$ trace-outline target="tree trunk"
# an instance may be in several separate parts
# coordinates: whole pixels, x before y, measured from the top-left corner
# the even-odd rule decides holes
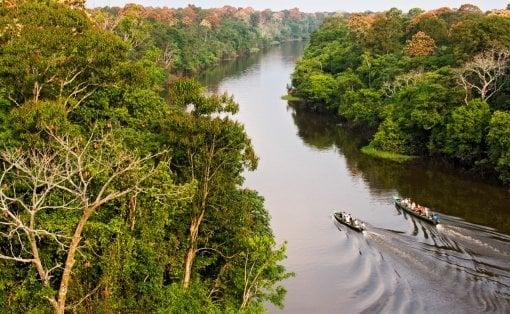
[[[92,208],[85,209],[79,222],[75,230],[71,243],[69,247],[64,269],[58,293],[57,306],[55,312],[57,314],[64,314],[65,310],[66,300],[69,284],[73,267],[75,263],[75,255],[81,240],[81,236],[86,223],[91,215],[94,209]]]
[[[186,254],[185,261],[184,273],[183,282],[183,288],[188,289],[191,278],[192,269],[197,250],[198,233],[201,222],[206,211],[202,211],[199,217],[192,219],[190,227],[190,242],[188,250]]]
[[[186,255],[185,264],[185,271],[183,281],[183,288],[187,289],[189,286],[191,278],[191,274],[194,260],[196,255],[196,247],[192,246],[190,246]]]

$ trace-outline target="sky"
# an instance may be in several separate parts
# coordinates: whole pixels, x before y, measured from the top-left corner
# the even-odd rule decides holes
[[[108,6],[122,6],[127,3],[137,3],[145,6],[162,7],[184,7],[190,4],[205,8],[220,7],[227,5],[238,7],[246,7],[250,6],[256,9],[264,9],[269,8],[275,10],[289,9],[297,7],[306,12],[331,11],[338,11],[357,12],[369,10],[374,11],[380,11],[388,9],[392,7],[397,7],[405,11],[416,6],[425,9],[432,9],[445,6],[454,8],[459,6],[464,3],[470,3],[479,6],[482,10],[499,9],[506,7],[510,0],[420,0],[398,0],[394,1],[384,0],[196,0],[192,1],[178,0],[87,0],[87,7]]]

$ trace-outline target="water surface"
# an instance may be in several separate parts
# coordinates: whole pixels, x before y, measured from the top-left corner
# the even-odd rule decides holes
[[[361,137],[345,129],[335,118],[309,112],[297,104],[289,104],[280,98],[284,94],[296,61],[303,52],[303,43],[293,43],[272,49],[258,55],[225,64],[205,74],[203,80],[212,91],[232,93],[241,106],[237,119],[244,123],[260,159],[259,170],[246,174],[246,186],[260,192],[266,198],[266,205],[272,217],[272,226],[279,241],[288,241],[288,258],[285,266],[297,275],[285,283],[288,291],[284,313],[386,312],[390,313],[441,312],[510,312],[510,192],[495,184],[480,180],[444,165],[420,161],[402,165],[370,158],[361,154],[359,149],[363,144]],[[444,221],[437,228],[408,216],[394,208],[393,195],[409,196],[424,205],[438,209]],[[368,231],[362,235],[335,223],[331,216],[333,209],[345,209],[368,223]]]

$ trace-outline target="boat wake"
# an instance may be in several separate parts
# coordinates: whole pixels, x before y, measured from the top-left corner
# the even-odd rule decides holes
[[[377,228],[371,226],[362,234],[346,230],[346,235],[342,240],[343,253],[350,256],[342,260],[343,275],[348,276],[346,291],[353,291],[352,298],[359,300],[357,312],[385,312],[398,313],[423,312],[510,312],[510,237],[499,233],[491,229],[446,217],[444,223],[435,227],[419,220],[411,219],[408,230],[404,232]]]

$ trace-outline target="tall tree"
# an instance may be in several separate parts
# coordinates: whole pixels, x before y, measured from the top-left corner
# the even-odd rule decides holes
[[[188,247],[184,262],[183,281],[183,287],[188,288],[191,281],[193,266],[200,242],[206,239],[200,236],[200,231],[207,214],[212,211],[234,210],[230,208],[221,208],[221,197],[225,197],[237,188],[242,181],[242,172],[245,167],[252,169],[256,168],[257,161],[250,142],[242,126],[228,117],[217,116],[237,112],[237,106],[229,95],[215,96],[204,96],[195,81],[189,80],[172,85],[170,95],[189,95],[189,97],[178,98],[177,104],[188,109],[190,114],[179,119],[179,129],[169,126],[166,131],[172,146],[178,149],[181,153],[173,158],[173,167],[183,180],[197,182],[197,195],[189,212],[189,226]]]
[[[96,140],[90,139],[85,143],[49,133],[53,145],[39,149],[24,150],[14,149],[3,151],[1,155],[3,171],[0,177],[0,203],[2,214],[0,219],[2,242],[0,259],[21,263],[27,263],[34,267],[43,286],[56,291],[56,295],[49,293],[45,296],[54,309],[55,313],[65,313],[69,286],[78,251],[82,242],[82,235],[92,215],[109,204],[134,192],[140,192],[140,183],[152,174],[144,163],[153,157],[141,159],[119,149],[111,136]],[[62,216],[70,220],[65,224],[57,222]],[[60,252],[64,252],[65,259],[59,259]]]

